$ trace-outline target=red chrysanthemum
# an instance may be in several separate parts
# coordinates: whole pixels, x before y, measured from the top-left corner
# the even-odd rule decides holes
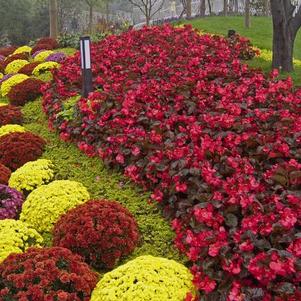
[[[7,46],[9,47],[4,47],[0,48],[0,55],[1,55],[6,57],[14,52],[17,48],[16,46]]]
[[[38,136],[29,132],[22,133],[18,132],[14,132],[0,137],[0,163],[6,166],[14,171],[29,161],[33,161],[38,159],[42,154],[46,143],[45,140]]]
[[[98,277],[81,258],[77,255],[72,254],[69,250],[62,248],[31,248],[24,253],[20,254],[12,254],[0,264],[0,300],[35,300],[40,301],[44,300],[79,301],[89,301],[91,293],[97,283]]]
[[[21,68],[18,73],[27,74],[25,75],[31,76],[33,71],[35,68],[36,67],[41,63],[39,62],[34,62],[30,63]]]
[[[4,165],[0,163],[0,184],[2,184],[7,185],[10,177],[11,173],[10,169],[8,168]]]
[[[20,108],[12,105],[7,105],[3,106],[0,106],[0,126],[2,126],[8,124],[22,124],[23,120],[23,115]]]
[[[55,226],[53,231],[54,237],[54,245],[68,248],[74,252],[80,254],[85,258],[86,262],[97,268],[113,268],[120,258],[129,254],[134,250],[137,245],[139,238],[137,223],[129,211],[116,202],[101,200],[92,200],[71,210],[61,218]]]
[[[7,96],[9,100],[12,105],[22,106],[26,103],[34,100],[41,95],[41,88],[44,83],[44,82],[38,79],[30,78],[28,78],[22,82],[12,87]]]

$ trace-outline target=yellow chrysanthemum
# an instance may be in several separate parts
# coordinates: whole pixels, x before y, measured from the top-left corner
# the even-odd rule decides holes
[[[74,181],[62,180],[54,181],[47,185],[43,185],[31,192],[23,204],[20,219],[38,231],[39,233],[48,234],[52,231],[53,226],[62,215],[72,208],[89,200],[90,196],[86,188],[80,183]]]
[[[50,50],[44,50],[46,51],[42,51],[37,54],[34,58],[34,61],[37,62],[45,62],[45,61],[48,57],[49,56],[55,52]]]
[[[24,66],[29,64],[30,63],[26,60],[25,60],[18,59],[13,61],[6,66],[5,71],[6,74],[13,73],[18,73],[20,69],[24,67]]]
[[[14,54],[29,53],[31,52],[32,48],[28,46],[22,46],[18,48],[14,51],[13,55]]]
[[[0,73],[0,79],[2,79],[4,77],[3,73]]]
[[[27,225],[20,221],[16,220],[9,219],[0,220],[0,263],[8,256],[12,253],[20,253],[24,252],[28,248],[34,246],[40,247],[43,242],[43,239],[37,231],[28,227]]]
[[[144,301],[148,300],[157,301],[167,300],[178,301],[183,301],[189,292],[196,293],[192,281],[193,277],[189,270],[183,265],[172,260],[150,256],[141,256],[123,265],[108,273],[100,280],[92,294],[91,301],[112,301],[127,300]]]
[[[1,88],[1,94],[2,96],[6,96],[10,91],[12,87],[20,83],[29,78],[27,75],[23,74],[18,74],[14,75],[3,82],[2,81]]]
[[[26,132],[26,129],[23,127],[19,125],[15,124],[9,124],[7,125],[1,126],[0,129],[0,137],[10,133],[17,132]]]
[[[57,68],[61,65],[55,62],[45,62],[43,63],[42,63],[35,67],[32,73],[34,76],[38,76],[42,73],[46,72],[52,69]]]
[[[53,180],[54,176],[54,169],[53,171],[54,166],[50,160],[40,159],[35,161],[29,162],[24,165],[11,174],[9,181],[9,186],[21,192],[30,192],[44,184],[47,184]]]

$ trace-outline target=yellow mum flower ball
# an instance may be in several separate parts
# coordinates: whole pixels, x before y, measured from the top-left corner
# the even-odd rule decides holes
[[[46,51],[42,51],[35,55],[34,58],[34,62],[44,62],[48,57],[49,56],[55,52],[50,50],[44,50]]]
[[[43,185],[31,192],[23,204],[20,219],[38,231],[39,233],[48,235],[52,230],[53,226],[64,213],[80,204],[81,204],[90,199],[90,196],[86,188],[80,182],[65,180],[56,180],[47,185]]]
[[[3,73],[0,73],[0,79],[2,79],[4,77]]]
[[[13,73],[18,73],[20,69],[29,64],[30,63],[26,60],[18,59],[13,61],[6,66],[5,71],[6,74]]]
[[[28,46],[22,46],[18,48],[14,51],[13,55],[14,54],[29,53],[31,53],[32,48]]]
[[[27,75],[23,74],[15,74],[3,82],[2,81],[1,88],[1,95],[4,96],[5,96],[10,92],[11,88],[29,78]]]
[[[37,160],[29,162],[24,165],[11,174],[9,181],[9,186],[17,190],[26,194],[39,187],[42,185],[47,184],[53,180],[54,176],[54,166],[50,160],[42,159]]]
[[[17,125],[13,124],[9,124],[7,125],[1,126],[0,129],[0,137],[10,133],[17,132],[26,132],[26,129],[25,128],[21,126],[16,124]]]
[[[40,247],[43,242],[43,238],[36,230],[32,229],[22,222],[18,220],[9,219],[0,220],[0,262],[7,258],[11,253],[21,253],[25,251],[30,247],[37,246],[35,247]]]
[[[169,300],[174,301],[183,301],[189,292],[195,293],[195,289],[192,282],[193,277],[189,270],[183,265],[174,261],[163,258],[150,256],[141,256],[125,264],[106,274],[98,283],[92,294],[91,301],[117,301],[121,300],[128,301],[132,300],[139,301],[165,301]]]
[[[52,69],[57,68],[60,66],[58,63],[54,62],[45,62],[43,63],[42,63],[35,67],[32,73],[34,76],[38,76],[42,73],[46,72]]]

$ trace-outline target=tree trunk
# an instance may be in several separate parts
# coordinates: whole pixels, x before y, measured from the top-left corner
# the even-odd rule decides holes
[[[205,17],[206,11],[206,0],[201,0],[200,7],[200,15],[201,17]]]
[[[109,23],[109,3],[110,2],[106,1],[106,22]]]
[[[93,4],[89,5],[89,33],[92,34],[93,30],[93,5],[91,5]]]
[[[186,16],[188,19],[191,18],[192,12],[192,5],[191,7],[192,2],[191,0],[187,0],[186,3]]]
[[[273,68],[278,68],[282,71],[289,72],[293,71],[293,51],[296,34],[300,26],[299,23],[301,22],[296,23],[296,17],[293,18],[294,8],[290,1],[280,0],[271,0],[271,7],[273,23],[273,59],[272,64]],[[297,16],[300,17],[298,12]]]
[[[58,35],[58,9],[57,0],[50,0],[49,3],[49,7],[50,25],[50,37],[56,39]]]
[[[245,26],[246,28],[250,28],[250,0],[245,0]]]
[[[234,0],[234,10],[235,14],[238,14],[239,11],[238,0]]]
[[[208,5],[209,15],[212,15],[212,9],[211,2],[212,1],[208,0]]]
[[[224,0],[223,15],[226,16],[228,15],[228,0]]]

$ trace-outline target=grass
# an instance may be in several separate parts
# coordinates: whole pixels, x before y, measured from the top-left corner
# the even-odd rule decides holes
[[[46,118],[42,112],[41,104],[41,99],[24,105],[23,112],[25,119],[24,126],[30,131],[43,137],[47,142],[47,146],[42,158],[50,159],[57,168],[56,179],[65,179],[74,180],[83,183],[89,191],[92,199],[103,199],[116,200],[129,209],[135,217],[138,223],[141,235],[141,242],[139,246],[132,255],[126,258],[125,261],[132,259],[138,256],[147,254],[169,258],[185,263],[186,259],[179,254],[173,244],[174,233],[171,228],[169,222],[164,219],[160,210],[156,205],[149,204],[149,194],[142,191],[133,185],[119,173],[106,168],[99,158],[88,158],[85,154],[81,153],[75,145],[61,141],[56,133],[49,131]]]
[[[268,17],[251,17],[251,28],[244,28],[244,18],[241,16],[230,16],[226,17],[218,16],[208,17],[183,22],[193,24],[194,27],[206,32],[218,34],[227,35],[228,29],[233,29],[241,35],[249,38],[254,46],[263,49],[272,50],[272,20]],[[270,72],[271,68],[271,60],[266,60],[259,57],[246,62],[249,66],[256,68],[261,68],[265,73]],[[280,76],[284,78],[290,75],[293,79],[296,86],[301,86],[301,66],[295,66],[295,71],[289,74],[284,73]],[[299,31],[295,42],[294,57],[301,60],[301,31]]]

